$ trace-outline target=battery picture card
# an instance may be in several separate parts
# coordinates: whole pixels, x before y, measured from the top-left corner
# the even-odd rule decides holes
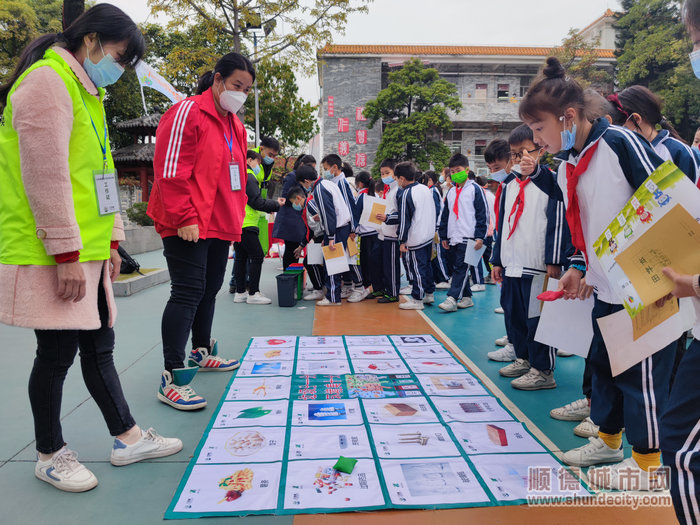
[[[523,453],[546,452],[543,446],[537,442],[533,436],[527,431],[522,423],[518,422],[469,423],[451,422],[449,424],[460,446],[466,454]]]
[[[459,374],[419,374],[417,377],[426,393],[431,396],[486,396],[490,394],[478,381],[475,377],[467,373]]]
[[[341,472],[332,468],[338,458],[332,459],[289,461],[287,471],[287,481],[285,486],[284,509],[308,509],[313,508],[324,509],[384,507],[385,503],[379,479],[373,459],[359,458],[351,474]]]
[[[478,266],[485,250],[486,250],[486,245],[482,243],[482,247],[478,251],[475,247],[476,243],[474,239],[468,239],[465,251],[465,257],[464,262],[469,265],[474,267]]]
[[[293,361],[295,356],[295,347],[287,347],[271,348],[261,347],[259,348],[250,348],[246,354],[246,359],[260,361]]]
[[[313,347],[316,348],[324,348],[333,347],[344,348],[343,339],[341,336],[304,336],[299,338],[298,345],[300,349]]]
[[[486,421],[513,421],[512,416],[500,405],[495,397],[487,396],[481,397],[434,397],[432,400],[438,411],[445,421],[477,422]]]
[[[297,339],[297,336],[276,336],[272,337],[253,337],[249,348],[270,348],[291,347],[295,347]]]
[[[365,359],[353,359],[352,363],[355,373],[363,374],[367,373],[372,374],[405,374],[410,373],[408,369],[400,359],[387,360]]]
[[[452,354],[439,344],[438,345],[422,346],[402,346],[398,347],[398,352],[406,359],[445,358],[452,357]]]
[[[348,352],[352,360],[359,359],[379,359],[383,360],[392,359],[400,360],[400,356],[392,346],[352,346],[348,348]]]
[[[226,401],[259,400],[289,399],[291,383],[291,377],[239,377],[237,376],[229,388],[226,395]]]
[[[446,358],[439,358],[411,359],[407,359],[406,362],[411,371],[417,374],[426,373],[442,373],[465,372],[466,370],[462,364],[452,357],[448,357]]]
[[[392,335],[391,338],[392,342],[398,347],[430,345],[437,345],[441,344],[435,339],[435,337],[429,334],[424,334],[422,335]]]
[[[348,259],[342,243],[336,243],[333,250],[328,246],[322,246],[323,253],[327,275],[335,275],[344,273],[349,271]]]
[[[456,458],[396,460],[381,460],[380,464],[392,504],[400,506],[423,505],[432,508],[440,505],[477,503],[490,501],[488,496],[463,458]]]
[[[350,367],[348,362],[345,358],[344,360],[327,360],[322,361],[318,360],[298,361],[296,365],[296,375],[315,375],[319,374],[336,375],[341,375],[350,373]]]
[[[317,243],[312,242],[307,245],[307,263],[310,265],[323,265],[324,261],[323,256],[322,245]]]
[[[292,425],[311,426],[318,426],[359,425],[363,424],[363,419],[359,403],[357,399],[343,399],[339,400],[299,401],[293,401],[292,420]]]
[[[260,361],[244,359],[237,371],[237,377],[254,376],[289,376],[293,373],[294,361]]]
[[[304,348],[299,348],[298,353],[298,361],[311,361],[335,359],[346,359],[346,353],[343,347],[338,348],[328,347],[306,347]]]
[[[285,427],[246,427],[248,428],[211,429],[206,440],[196,460],[198,464],[212,464],[250,462],[268,462],[281,461],[283,457],[286,431]]]
[[[330,459],[342,456],[354,458],[373,458],[372,452],[368,436],[364,426],[353,426],[319,427],[311,429],[297,426],[292,427],[288,455],[288,459],[319,459],[323,458]]]
[[[359,346],[391,346],[391,342],[387,336],[381,335],[380,336],[374,335],[356,335],[354,336],[345,336],[345,342],[348,347]]]
[[[213,428],[224,428],[257,426],[286,426],[288,406],[289,402],[286,400],[275,400],[273,401],[233,401],[223,403],[218,413],[214,422]]]
[[[378,457],[383,459],[398,458],[422,458],[452,456],[460,457],[460,452],[453,442],[446,428],[440,424],[388,425],[371,424],[370,426],[373,440]]]
[[[412,398],[392,399],[362,399],[362,403],[366,414],[367,419],[370,423],[391,424],[402,424],[432,422],[438,422],[437,416],[426,399],[423,397],[410,397]]]

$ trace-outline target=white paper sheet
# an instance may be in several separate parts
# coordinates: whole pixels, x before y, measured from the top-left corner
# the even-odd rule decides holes
[[[545,281],[549,281],[546,274],[537,274],[532,277],[531,289],[528,308],[528,318],[530,319],[535,318],[540,316],[543,303],[547,303],[544,301],[537,300],[537,296],[545,291]]]
[[[197,459],[197,464],[208,464],[254,462],[264,462],[281,461],[283,457],[286,431],[285,427],[245,427],[247,428],[211,429]]]
[[[307,245],[307,264],[312,265],[323,265],[324,261],[323,258],[322,245],[317,243],[312,242]]]
[[[298,361],[296,367],[295,375],[342,375],[350,373],[350,367],[348,361],[345,359],[341,359],[337,360],[326,360],[322,361],[318,360]]]
[[[387,201],[383,199],[365,194],[363,198],[363,208],[359,223],[361,225],[376,230],[381,226],[375,222],[370,221],[372,217],[376,221],[376,212],[374,218],[371,214],[373,208],[375,204],[384,208],[384,209],[381,213],[385,214],[386,210]]]
[[[349,347],[348,352],[352,360],[359,359],[378,359],[385,360],[400,359],[400,357],[394,348],[390,346],[352,346],[354,347]]]
[[[299,349],[306,348],[313,348],[311,347],[328,349],[329,347],[338,348],[344,348],[342,336],[304,336],[299,338]]]
[[[555,301],[545,301],[543,307],[535,336],[535,340],[546,345],[566,351],[582,357],[588,356],[593,335],[592,312],[594,301],[593,296],[583,301],[578,299],[572,300],[559,299]],[[557,290],[559,281],[555,279],[549,279],[548,290]]]
[[[467,373],[459,374],[438,374],[416,375],[426,393],[431,396],[486,396],[490,394],[478,381],[475,377]]]
[[[316,401],[300,401],[298,400],[293,402],[292,425],[313,426],[318,426],[359,425],[363,424],[363,420],[358,399],[342,400]]]
[[[433,402],[445,421],[479,422],[480,421],[506,421],[513,420],[512,416],[498,403],[496,397],[485,396],[483,397],[463,397],[459,398],[447,397],[436,397],[432,398]]]
[[[299,348],[297,357],[298,361],[314,361],[319,360],[342,359],[346,359],[346,353],[344,348],[336,348],[328,347],[330,348],[318,347],[310,347],[306,348]]]
[[[345,341],[348,347],[355,346],[391,346],[391,342],[387,336],[375,336],[371,335],[369,336],[346,336]]]
[[[355,359],[352,361],[354,372],[360,374],[407,374],[409,371],[400,359],[388,360],[364,359]]]
[[[378,456],[383,459],[402,458],[421,458],[455,456],[459,457],[460,453],[450,437],[446,428],[440,424],[388,425],[374,425],[370,425],[372,436]]]
[[[429,422],[438,422],[437,417],[427,401],[424,397],[412,397],[408,398],[376,399],[362,399],[363,406],[369,423],[392,424],[405,424]]]
[[[213,428],[224,428],[256,426],[285,426],[287,418],[288,400],[277,400],[273,401],[258,401],[224,402],[214,422]]]
[[[335,275],[344,273],[349,271],[349,264],[347,254],[342,244],[341,243],[337,243],[333,252],[334,255],[338,254],[342,255],[329,258],[328,259],[324,253],[324,259],[327,275]]]
[[[408,347],[430,345],[440,345],[433,335],[427,334],[423,334],[421,335],[395,335],[391,336],[391,339],[396,346],[400,349],[404,347]]]
[[[237,371],[237,377],[256,376],[288,376],[292,374],[294,365],[294,361],[260,361],[244,359]]]
[[[463,458],[449,458],[436,460],[381,460],[380,463],[391,501],[396,505],[425,505],[488,502],[488,497]],[[426,519],[426,523],[431,523],[430,519]]]
[[[192,470],[174,510],[178,512],[234,512],[260,510],[274,510],[277,506],[281,468],[281,463],[249,464],[217,465],[196,465]],[[238,485],[232,476],[239,480]],[[244,481],[250,479],[249,484]]]
[[[538,443],[527,431],[521,422],[470,423],[453,422],[449,424],[465,454],[519,453],[524,452],[546,452],[543,446]]]
[[[250,348],[269,348],[292,347],[296,346],[297,336],[274,336],[272,337],[254,337],[250,345]]]
[[[404,346],[398,347],[398,351],[404,358],[409,359],[443,358],[452,357],[452,355],[446,349],[439,345],[432,345],[430,346]]]
[[[226,397],[226,401],[246,400],[262,400],[289,399],[291,384],[291,377],[236,377],[228,391]]]
[[[422,359],[406,359],[407,364],[412,371],[417,374],[422,373],[454,373],[465,372],[466,370],[464,366],[452,357],[446,358],[438,358],[434,359],[430,358]]]
[[[612,374],[616,376],[677,340],[680,336],[693,327],[696,317],[694,308],[690,299],[686,298],[679,301],[679,312],[668,319],[636,340],[633,340],[633,328],[632,321],[627,312],[623,310],[597,320],[608,351]]]
[[[355,508],[379,506],[384,506],[384,500],[374,461],[370,459],[359,459],[351,475],[333,470],[336,459],[331,460],[312,460],[292,461],[288,463],[287,478],[284,500],[284,508],[289,509],[322,508]]]
[[[250,348],[245,356],[245,360],[266,361],[293,361],[295,356],[295,347],[281,347],[275,348],[261,347],[259,348]]]
[[[372,452],[365,426],[340,426],[338,427],[319,427],[311,429],[307,427],[292,427],[288,459],[299,459],[338,458],[342,456],[353,458],[372,458]]]
[[[485,243],[479,250],[475,250],[475,241],[469,238],[465,251],[465,257],[464,262],[471,266],[477,266],[481,259],[486,248]]]

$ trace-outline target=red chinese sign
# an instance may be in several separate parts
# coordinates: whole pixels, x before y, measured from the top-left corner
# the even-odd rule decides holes
[[[329,95],[327,105],[328,117],[334,117],[334,97]]]
[[[367,130],[356,130],[356,144],[367,144]]]
[[[349,132],[349,126],[350,128],[349,120],[348,118],[338,118],[338,132]]]
[[[363,168],[367,167],[367,154],[365,153],[357,153],[355,157],[355,163],[356,167],[360,167]]]
[[[347,141],[340,141],[338,144],[338,154],[341,156],[345,156],[349,154],[349,142]]]
[[[365,107],[356,107],[356,120],[359,121],[365,121],[367,120],[363,114],[364,108]]]

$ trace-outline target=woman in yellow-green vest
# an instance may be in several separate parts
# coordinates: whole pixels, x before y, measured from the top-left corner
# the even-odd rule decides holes
[[[0,105],[5,105],[0,126],[0,323],[35,329],[37,351],[29,381],[29,396],[34,420],[37,454],[35,476],[61,490],[79,493],[96,487],[97,479],[65,444],[60,422],[63,382],[79,348],[83,381],[101,411],[111,435],[115,437],[110,461],[115,465],[124,465],[145,459],[173,454],[182,448],[181,440],[161,437],[152,428],[144,432],[134,421],[123,393],[113,361],[115,308],[111,282],[119,273],[118,242],[124,238],[119,209],[119,199],[103,105],[104,87],[117,81],[126,66],[131,66],[144,54],[144,39],[134,22],[117,7],[101,3],[81,15],[61,34],[44,35],[26,46],[8,83],[0,88]]]

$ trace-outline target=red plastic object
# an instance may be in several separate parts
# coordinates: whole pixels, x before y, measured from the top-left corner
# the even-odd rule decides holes
[[[559,290],[557,291],[547,291],[542,293],[537,296],[537,299],[543,301],[553,301],[559,299],[564,296],[564,290]]]

